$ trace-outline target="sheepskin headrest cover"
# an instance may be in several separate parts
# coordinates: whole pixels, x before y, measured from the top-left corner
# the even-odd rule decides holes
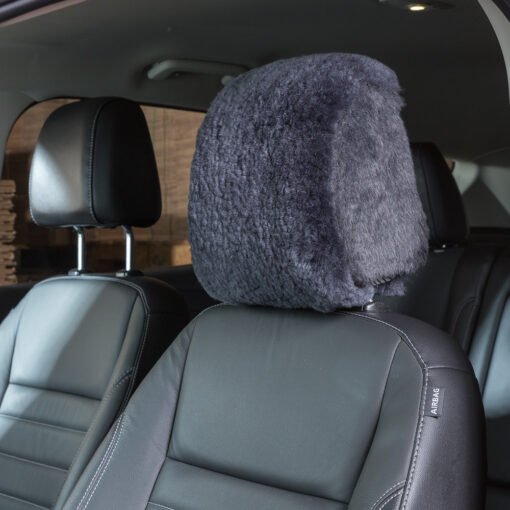
[[[409,143],[400,114],[403,103],[397,78],[393,71],[372,58],[348,54],[322,54],[278,61],[251,71],[230,82],[213,102],[199,132],[192,170],[189,208],[190,236],[194,267],[198,278],[212,297],[229,303],[264,305],[285,308],[311,308],[325,312],[367,304],[376,294],[394,295],[403,293],[402,276],[416,271],[426,260],[428,236],[426,220],[417,191]]]

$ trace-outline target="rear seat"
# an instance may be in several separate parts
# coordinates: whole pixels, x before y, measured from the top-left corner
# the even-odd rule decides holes
[[[192,265],[184,265],[175,267],[144,270],[144,274],[162,281],[176,289],[186,302],[191,319],[207,308],[218,303],[218,301],[209,296],[198,280],[194,272]]]
[[[450,170],[439,150],[432,143],[412,144],[412,149],[419,192],[428,219],[430,231],[430,250],[427,265],[417,274],[406,281],[406,293],[404,297],[383,298],[383,300],[392,310],[421,319],[447,332],[459,342],[465,351],[469,352],[485,288],[491,271],[498,256],[504,248],[500,245],[487,240],[479,242],[469,242],[469,231],[461,196]]]
[[[510,506],[510,268],[510,249],[505,231],[469,238],[461,196],[449,169],[439,150],[431,144],[413,144],[413,153],[420,195],[428,218],[431,233],[429,261],[420,273],[407,280],[407,291],[404,297],[385,298],[384,302],[393,310],[410,315],[430,323],[446,331],[458,341],[469,355],[479,382],[483,397],[487,421],[488,477],[486,510],[508,510]]]
[[[510,249],[507,249],[497,260],[493,267],[485,290],[469,355],[481,388],[486,416],[488,468],[487,510],[510,510],[510,298]]]

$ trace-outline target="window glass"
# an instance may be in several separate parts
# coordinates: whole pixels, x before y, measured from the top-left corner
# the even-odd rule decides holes
[[[3,172],[0,184],[0,259],[0,284],[38,280],[53,274],[66,272],[75,265],[75,239],[71,229],[47,229],[36,226],[31,220],[28,204],[28,181],[30,162],[40,130],[44,122],[53,111],[71,100],[52,100],[34,105],[21,116],[12,129],[6,148]],[[149,229],[135,229],[136,247],[136,268],[144,268],[191,264],[190,248],[187,239],[187,207],[190,169],[197,131],[205,114],[165,108],[142,106],[154,144],[161,184],[163,211],[159,222]],[[113,272],[124,266],[124,239],[121,229],[89,229],[87,233],[87,267],[96,272]]]
[[[453,173],[462,195],[469,225],[473,227],[485,227],[510,228],[510,166],[487,164],[481,164],[465,161],[456,161]]]

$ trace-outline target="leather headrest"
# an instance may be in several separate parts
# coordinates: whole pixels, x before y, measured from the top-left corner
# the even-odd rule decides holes
[[[137,104],[123,99],[91,99],[65,105],[52,113],[42,128],[32,161],[30,177],[30,206],[33,219],[39,225],[49,227],[105,227],[128,226],[149,227],[159,219],[161,212],[161,195],[158,173],[151,139],[143,113]]]
[[[287,308],[312,308],[322,311],[365,305],[377,294],[397,294],[403,291],[402,276],[415,271],[424,263],[428,249],[426,220],[417,191],[408,139],[400,114],[402,102],[398,80],[393,72],[381,63],[360,55],[327,54],[308,56],[275,62],[249,72],[230,82],[213,102],[200,130],[192,168],[189,209],[190,237],[195,271],[204,288],[215,298],[232,303],[266,305]]]
[[[412,143],[411,145],[419,194],[426,214],[429,227],[429,235],[430,243],[435,246],[450,246],[459,244],[465,241],[469,232],[462,197],[451,171],[439,149],[433,143]]]

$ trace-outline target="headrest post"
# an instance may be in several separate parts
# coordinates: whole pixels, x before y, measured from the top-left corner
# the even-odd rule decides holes
[[[84,270],[85,266],[86,251],[86,247],[84,231],[82,228],[76,228],[77,238],[77,268],[80,272]]]
[[[140,276],[144,274],[137,270],[133,269],[134,256],[135,252],[134,248],[135,242],[134,235],[131,227],[123,226],[123,230],[125,235],[125,268],[117,272],[116,275],[118,277],[127,277]]]
[[[130,227],[123,226],[123,228],[125,235],[126,244],[125,249],[126,247],[125,262],[125,271],[130,273],[133,269],[134,249],[134,235]]]
[[[88,272],[85,266],[86,264],[86,247],[85,232],[82,227],[72,227],[77,236],[77,267],[69,272],[70,275],[80,275]]]

